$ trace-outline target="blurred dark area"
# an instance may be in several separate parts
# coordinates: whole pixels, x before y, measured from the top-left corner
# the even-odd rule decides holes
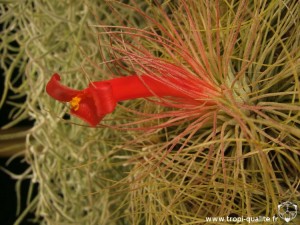
[[[17,203],[16,180],[2,170],[0,170],[0,225],[13,225],[17,219],[19,215],[17,215]],[[15,174],[21,174],[28,169],[29,166],[22,157],[18,157],[13,160],[8,164],[7,163],[13,154],[1,154],[1,147],[21,141],[25,143],[25,139],[13,139],[7,142],[7,141],[0,140],[0,167],[10,171]],[[21,207],[20,214],[23,212],[27,205],[26,205],[29,188],[30,180],[24,180],[21,184]],[[5,104],[0,109],[0,128],[12,120],[9,117],[9,113],[12,109],[12,106]],[[21,129],[25,130],[33,125],[33,121],[28,120],[24,120],[14,127],[13,131]],[[28,213],[26,217],[20,224],[23,225],[32,225],[37,223],[31,222],[35,215]],[[0,95],[2,98],[4,87],[4,81],[5,79],[3,70],[0,70]],[[33,189],[33,194],[31,200],[36,196],[37,192],[37,185],[35,185]],[[17,102],[21,103],[25,101],[25,97],[17,100]],[[2,135],[4,134],[11,129],[6,130],[0,129]],[[14,94],[9,91],[7,99]]]
[[[0,188],[1,186],[0,197],[1,206],[0,215],[0,225],[13,225],[17,219],[19,215],[16,215],[17,211],[17,199],[16,184],[16,180],[12,179],[8,174],[3,171],[0,171]],[[10,171],[16,174],[20,174],[24,172],[29,166],[24,162],[22,162],[22,158],[18,158],[14,160],[7,166],[5,165],[8,159],[9,158],[4,158],[0,157],[0,166],[5,168]],[[22,213],[26,207],[26,202],[29,188],[30,180],[24,180],[21,184],[21,194],[20,192],[21,200],[21,209],[20,213]],[[32,213],[28,213],[25,219],[21,223],[21,225],[30,225],[37,224],[30,221],[35,217]],[[37,194],[37,186],[34,186],[33,197]]]

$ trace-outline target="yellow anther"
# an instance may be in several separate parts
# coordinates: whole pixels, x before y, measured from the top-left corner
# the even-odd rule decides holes
[[[71,109],[74,109],[72,110],[77,111],[79,108],[79,104],[81,100],[81,98],[76,96],[77,97],[72,98],[72,100],[70,102]]]

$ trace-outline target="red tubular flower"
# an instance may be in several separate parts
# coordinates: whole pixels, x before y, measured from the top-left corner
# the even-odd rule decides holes
[[[55,99],[62,102],[69,102],[71,107],[71,114],[76,116],[87,122],[89,124],[94,127],[100,122],[105,115],[111,113],[116,106],[117,102],[125,100],[154,96],[162,97],[165,96],[169,96],[176,97],[180,99],[192,100],[191,96],[188,95],[174,87],[167,85],[161,81],[157,80],[146,75],[139,76],[134,75],[103,81],[93,82],[85,89],[80,91],[72,89],[63,85],[59,82],[61,77],[57,74],[54,74],[46,86],[46,92]],[[177,86],[182,87],[186,89],[185,85],[181,83],[177,80],[168,78],[169,81]]]

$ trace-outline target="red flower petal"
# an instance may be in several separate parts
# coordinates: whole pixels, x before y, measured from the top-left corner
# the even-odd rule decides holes
[[[84,97],[80,102],[77,110],[71,109],[71,114],[83,120],[89,124],[94,127],[100,122],[105,115],[106,114],[100,115],[99,114],[98,116],[96,107],[94,103],[94,99],[90,97]]]
[[[116,106],[117,102],[114,96],[113,97],[112,87],[110,83],[103,81],[105,82],[95,82],[89,85],[89,86],[88,90],[94,101],[95,106],[97,111],[96,110],[97,115],[105,115],[110,113],[113,112]]]
[[[93,83],[89,85],[89,87],[82,91],[80,95],[79,94],[80,101],[77,109],[71,109],[71,114],[76,116],[88,123],[93,127],[97,125],[102,119],[106,114],[113,112],[116,105],[116,102],[112,94],[112,89],[110,84],[106,82],[98,82],[98,84]]]
[[[46,86],[46,91],[50,96],[59,101],[63,102],[67,102],[71,101],[74,97],[81,93],[81,91],[75,90],[63,85],[58,81],[60,81],[60,77],[58,74],[54,74],[49,81]]]

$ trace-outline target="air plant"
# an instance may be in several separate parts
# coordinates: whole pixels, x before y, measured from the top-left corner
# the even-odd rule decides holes
[[[109,20],[101,20],[96,6],[88,7],[93,23],[86,19],[82,23],[89,23],[90,29],[81,29],[76,40],[77,47],[51,48],[61,37],[45,38],[43,45],[49,41],[47,56],[39,60],[54,67],[48,75],[41,69],[43,76],[41,83],[45,84],[48,94],[61,102],[69,102],[71,113],[97,127],[92,129],[74,118],[68,118],[69,108],[39,91],[41,99],[32,94],[31,98],[39,103],[30,104],[31,115],[36,119],[36,126],[28,142],[29,151],[27,156],[32,165],[34,178],[40,185],[36,214],[42,216],[46,224],[205,224],[207,216],[277,216],[277,207],[280,202],[288,200],[299,205],[300,140],[299,95],[299,20],[296,1],[212,1],[180,0],[161,4],[132,1],[128,4],[112,1],[106,2],[107,8],[102,11],[114,16]],[[70,89],[60,84],[58,75],[49,76],[58,70],[64,83],[76,89]],[[70,71],[71,65],[81,62],[82,66]],[[128,82],[130,91],[122,92],[122,86]],[[38,85],[38,76],[32,76],[36,79],[31,85]],[[112,104],[105,107],[105,99],[109,99]],[[132,92],[134,96],[119,97]],[[93,34],[98,38],[91,43]],[[66,49],[74,53],[68,56]],[[94,52],[95,47],[95,43],[99,52]],[[57,60],[60,66],[54,66]],[[70,39],[67,44],[75,41]],[[36,65],[32,57],[32,64]],[[85,76],[80,75],[83,70]]]

